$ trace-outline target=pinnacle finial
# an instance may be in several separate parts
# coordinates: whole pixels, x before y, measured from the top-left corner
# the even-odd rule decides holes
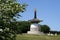
[[[36,13],[36,7],[34,10],[34,19],[36,19],[37,18]]]

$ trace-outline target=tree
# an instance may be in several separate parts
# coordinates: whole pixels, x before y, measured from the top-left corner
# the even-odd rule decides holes
[[[0,0],[0,28],[2,28],[2,30],[0,34],[0,39],[3,40],[15,40],[16,35],[12,28],[13,27],[16,25],[14,24],[13,26],[12,22],[14,16],[20,16],[20,15],[16,13],[23,12],[24,12],[26,5],[24,4],[20,4],[15,1],[17,0]]]
[[[49,33],[50,29],[48,25],[41,25],[41,31],[45,33]]]
[[[19,21],[21,22],[17,22],[17,26],[16,29],[14,28],[16,31],[16,33],[20,34],[23,33],[28,33],[26,32],[30,30],[30,25],[31,23],[27,21]]]

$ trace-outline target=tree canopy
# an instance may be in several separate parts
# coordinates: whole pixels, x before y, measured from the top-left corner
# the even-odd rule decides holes
[[[14,15],[20,12],[23,12],[25,10],[25,6],[27,5],[23,4],[20,4],[18,3],[14,0],[0,0],[0,17],[3,18],[1,17],[6,18],[13,18],[13,16],[16,16]]]
[[[11,20],[13,20],[13,17],[16,16],[20,16],[20,15],[16,13],[23,12],[24,12],[24,11],[26,7],[26,5],[24,4],[20,4],[17,2],[15,1],[17,0],[0,0],[0,29],[2,29],[2,32],[0,34],[0,39],[3,40],[15,40],[15,35],[16,37],[14,30],[13,32],[12,26],[14,29],[14,27],[16,23],[15,22],[14,26]],[[12,37],[12,35],[13,35],[13,36]]]
[[[50,31],[50,29],[48,25],[40,25],[41,27],[41,31],[45,33],[49,33]]]

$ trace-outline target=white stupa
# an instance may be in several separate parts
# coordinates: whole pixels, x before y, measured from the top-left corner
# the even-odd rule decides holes
[[[35,8],[34,14],[34,18],[28,21],[31,22],[30,29],[31,30],[26,33],[28,34],[43,34],[43,33],[39,31],[39,24],[38,23],[42,21],[38,19],[37,18],[36,14],[36,10]]]

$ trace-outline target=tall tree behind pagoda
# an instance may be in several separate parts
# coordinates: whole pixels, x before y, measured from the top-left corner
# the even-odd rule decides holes
[[[20,4],[15,1],[17,0],[0,0],[0,29],[2,29],[1,33],[0,34],[0,40],[15,40],[16,35],[14,31],[13,32],[12,27],[14,28],[15,25],[12,24],[11,20],[13,20],[13,17],[17,15],[17,16],[21,16],[16,13],[23,12],[24,12],[26,5],[24,4]],[[14,26],[12,26],[12,25],[13,25]]]

